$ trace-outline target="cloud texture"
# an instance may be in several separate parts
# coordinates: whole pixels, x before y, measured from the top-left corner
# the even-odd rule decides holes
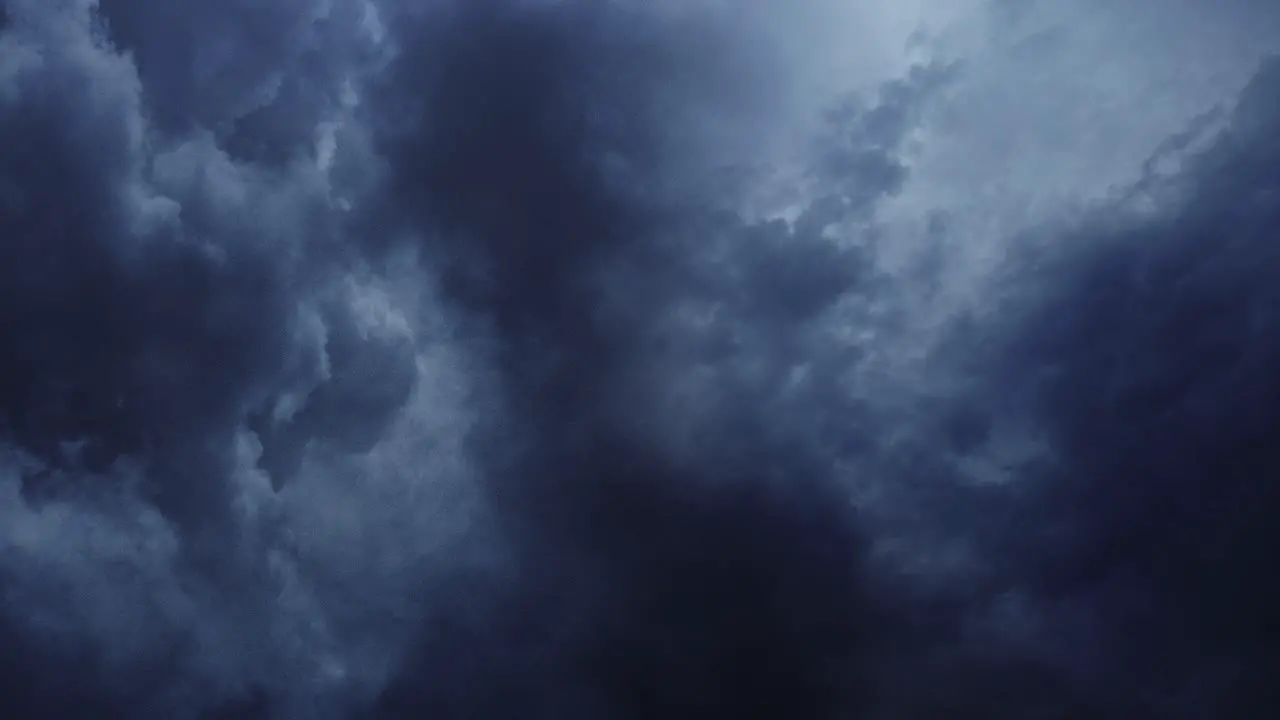
[[[813,0],[792,11],[721,3],[539,2],[0,0],[0,716],[16,718],[1262,718],[1275,714],[1280,585],[1274,571],[1280,351],[1273,237],[1280,224],[1280,63],[1264,59],[1276,12],[1241,0],[1211,24],[1180,5],[1173,13],[974,2],[932,24]],[[908,28],[910,49],[892,57],[838,46],[834,25]],[[1160,39],[1199,24],[1185,61]],[[878,69],[844,81],[814,80],[850,66]],[[1147,31],[1141,59],[1116,38]],[[1084,66],[1101,52],[1115,64],[1106,78]]]

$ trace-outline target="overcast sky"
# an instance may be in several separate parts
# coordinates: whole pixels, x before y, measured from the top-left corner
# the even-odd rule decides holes
[[[1232,719],[1280,717],[1280,575],[1280,284],[1280,7],[1261,0],[905,0],[780,2],[589,0],[0,0],[0,718],[312,719],[499,718]]]

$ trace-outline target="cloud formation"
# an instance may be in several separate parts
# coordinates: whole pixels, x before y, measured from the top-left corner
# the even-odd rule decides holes
[[[1013,559],[1039,595],[1088,604],[1110,641],[1103,656],[1092,658],[1096,672],[1131,673],[1162,716],[1253,716],[1276,703],[1268,678],[1278,660],[1260,633],[1275,624],[1275,581],[1265,559],[1277,540],[1267,519],[1275,510],[1275,297],[1267,271],[1276,262],[1270,237],[1277,225],[1276,95],[1280,64],[1271,59],[1254,76],[1219,133],[1195,144],[1194,132],[1169,145],[1148,165],[1150,174],[1114,205],[1071,232],[1072,243],[1049,248],[1042,269],[1025,273],[1017,297],[1029,304],[1019,313],[998,361],[1055,448],[1050,465],[1028,480],[1037,493],[1027,523],[1013,527],[1030,549]]]
[[[1047,90],[1020,115],[978,124],[1019,72],[1009,58],[1066,78],[1077,49],[1147,15],[971,8],[977,23],[913,40],[916,55],[875,82],[837,88],[812,118],[824,54],[804,41],[848,12],[816,0],[791,14],[702,3],[241,1],[0,0],[0,713],[6,717],[375,718],[507,716],[613,718],[1268,717],[1280,703],[1268,681],[1280,667],[1266,640],[1280,588],[1271,576],[1277,345],[1274,290],[1280,64],[1264,63],[1234,103],[1158,114],[1161,130],[1102,125],[1093,147],[1139,136],[1112,173],[1071,167],[1042,196],[1084,195],[1060,212],[1009,228],[1006,197],[986,179],[1003,166],[1001,136],[1026,149],[1058,118]],[[973,193],[947,196],[958,137],[971,139]],[[981,260],[966,242],[988,210],[995,219]],[[1221,34],[1271,13],[1240,2]],[[1069,95],[1087,102],[1094,86],[1078,78]]]

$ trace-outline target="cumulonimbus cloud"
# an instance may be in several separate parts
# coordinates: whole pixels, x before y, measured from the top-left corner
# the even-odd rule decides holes
[[[146,4],[129,0],[3,0],[0,33],[0,711],[8,717],[1012,717],[1258,717],[1274,705],[1275,652],[1260,638],[1277,621],[1271,572],[1277,341],[1269,269],[1275,264],[1277,65],[1262,67],[1236,102],[1151,138],[1145,174],[981,248],[1006,256],[980,272],[967,238],[989,185],[967,202],[922,185],[921,173],[945,175],[956,150],[928,157],[929,133],[976,138],[995,156],[999,132],[964,126],[1017,73],[995,62],[1045,47],[1056,73],[1071,45],[1052,27],[973,59],[943,52],[1024,22],[996,7],[916,59],[902,75],[834,98],[798,132],[788,125],[811,106],[813,50],[798,52],[817,17],[847,18],[826,2],[808,3],[791,29],[784,14],[707,3],[453,2],[421,4],[368,0]],[[905,241],[903,214],[919,209],[921,233]]]

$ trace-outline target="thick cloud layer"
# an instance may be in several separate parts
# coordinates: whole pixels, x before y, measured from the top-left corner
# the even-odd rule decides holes
[[[973,4],[912,35],[910,58],[812,46],[852,11],[816,0],[787,11],[698,3],[491,2],[2,0],[0,27],[0,713],[6,717],[323,718],[499,717],[670,718],[1255,718],[1275,715],[1277,584],[1272,570],[1278,342],[1272,283],[1280,174],[1280,64],[1255,62],[1272,10],[1240,1],[1190,47],[1219,69],[1143,105],[1149,128],[1105,104],[1152,78],[1178,77],[1155,39],[1139,61],[1111,41],[1131,28],[1184,29],[1194,14]],[[1123,80],[1097,83],[1075,71],[1085,53],[1114,52]],[[1094,129],[1076,164],[1051,135]],[[813,75],[859,63],[882,74],[831,83]],[[901,6],[866,27],[909,27]]]
[[[1246,88],[1223,130],[1202,149],[1170,146],[1151,166],[1182,164],[1172,176],[1149,175],[1118,204],[1071,233],[1077,246],[1069,252],[1051,248],[1045,270],[1024,273],[1038,286],[1018,294],[1036,301],[1023,310],[999,362],[1026,392],[1027,411],[1036,416],[1056,449],[1051,467],[1032,474],[1040,529],[1018,525],[1008,531],[1023,534],[1033,551],[1014,559],[1039,595],[1089,605],[1110,642],[1093,671],[1133,675],[1163,716],[1201,716],[1195,711],[1233,717],[1260,717],[1276,704],[1272,682],[1280,659],[1264,636],[1277,622],[1277,584],[1268,559],[1280,540],[1270,519],[1276,512],[1277,297],[1269,275],[1276,259],[1278,159],[1274,130],[1280,119],[1280,63],[1267,62]]]
[[[464,713],[627,717],[831,716],[851,706],[864,619],[857,575],[862,547],[849,508],[810,456],[741,407],[707,422],[709,433],[731,420],[736,431],[682,457],[650,428],[669,410],[636,402],[666,372],[694,372],[716,358],[697,347],[667,359],[662,344],[689,342],[673,324],[681,302],[697,301],[706,249],[689,245],[747,228],[687,201],[698,178],[662,175],[704,171],[683,133],[696,126],[689,108],[719,109],[700,94],[733,95],[718,67],[734,42],[644,12],[597,9],[571,3],[552,8],[465,8],[430,17],[425,38],[392,69],[395,91],[421,84],[420,113],[386,153],[402,157],[391,183],[424,238],[449,302],[483,333],[504,408],[474,441],[488,456],[486,486],[515,546],[518,585],[499,589],[495,607],[467,623],[445,616],[379,706],[392,717]],[[854,281],[843,273],[812,292],[785,286],[769,294],[784,323],[802,323],[831,303]],[[796,245],[794,261],[817,269],[840,253],[815,237],[811,249]],[[787,230],[762,226],[760,246],[783,242]],[[464,652],[468,662],[455,667],[450,658]],[[747,289],[760,288],[763,278],[749,277]]]

